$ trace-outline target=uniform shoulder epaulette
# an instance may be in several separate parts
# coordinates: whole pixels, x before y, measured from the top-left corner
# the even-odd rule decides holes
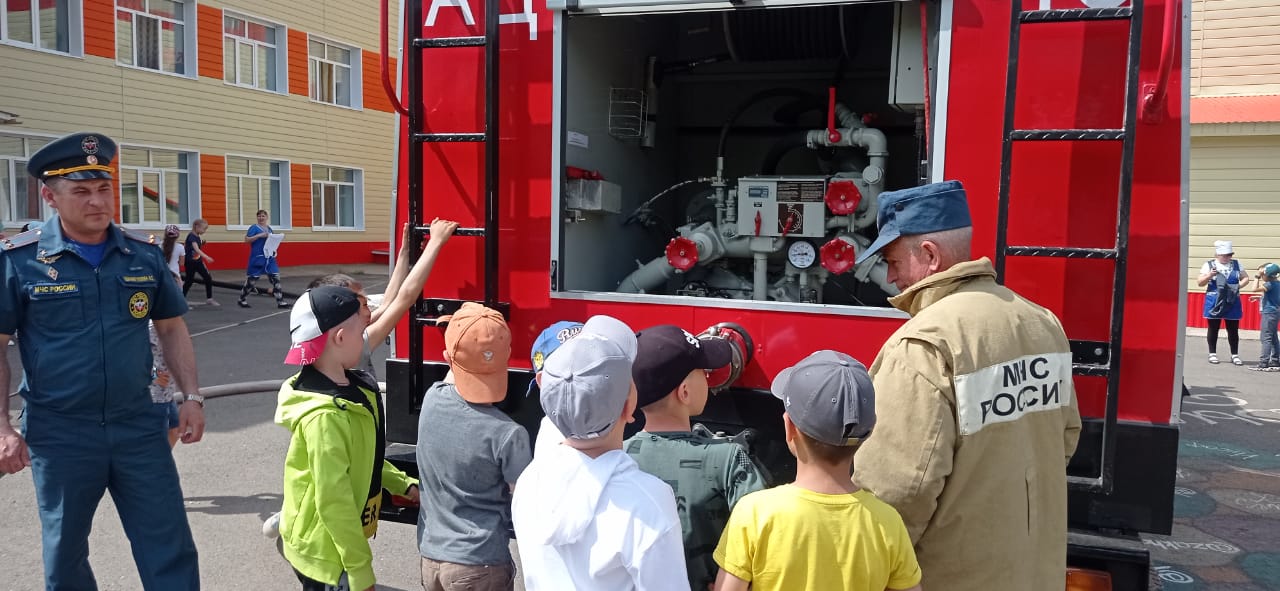
[[[157,245],[157,241],[155,235],[122,228],[121,230],[125,237],[140,242],[152,245]]]
[[[34,229],[0,240],[0,251],[9,251],[24,246],[35,244],[39,239],[42,232],[38,229]]]

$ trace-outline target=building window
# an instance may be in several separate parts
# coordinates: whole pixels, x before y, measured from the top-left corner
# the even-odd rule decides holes
[[[73,6],[71,0],[0,0],[0,40],[42,49],[66,53],[71,52],[71,13]]]
[[[120,63],[146,69],[183,75],[188,75],[187,47],[194,47],[194,39],[189,39],[186,24],[194,7],[192,3],[175,0],[116,0],[116,27],[117,58]]]
[[[226,156],[227,182],[227,223],[229,227],[245,227],[256,223],[256,212],[263,209],[270,213],[272,225],[287,228],[291,226],[290,213],[285,188],[285,176],[288,166],[286,162],[231,156]]]
[[[309,42],[309,89],[310,98],[319,102],[355,108],[359,108],[357,89],[359,85],[358,74],[359,50],[312,38]]]
[[[363,227],[363,212],[362,171],[353,169],[316,165],[312,167],[312,210],[313,214],[312,227],[324,229],[359,229]]]
[[[191,163],[198,159],[194,153],[123,147],[118,159],[120,167],[121,205],[120,218],[123,224],[144,227],[162,227],[168,224],[185,225],[198,216],[196,200],[192,199],[196,180],[191,170]]]
[[[284,38],[284,28],[237,16],[226,14],[224,18],[224,80],[230,84],[278,92],[282,90],[283,52],[278,50],[278,45]]]
[[[44,220],[49,213],[40,196],[39,183],[28,174],[26,165],[29,157],[46,144],[49,140],[6,135],[0,135],[0,227],[19,228],[27,222]]]

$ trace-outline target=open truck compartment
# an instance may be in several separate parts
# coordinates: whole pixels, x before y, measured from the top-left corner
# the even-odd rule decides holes
[[[881,307],[895,291],[878,257],[856,266],[853,259],[875,239],[878,194],[927,182],[927,62],[936,63],[937,50],[925,51],[926,38],[936,43],[936,33],[923,35],[918,3],[857,3],[810,7],[609,16],[577,15],[565,18],[562,104],[566,174],[560,196],[560,265],[563,290]]]

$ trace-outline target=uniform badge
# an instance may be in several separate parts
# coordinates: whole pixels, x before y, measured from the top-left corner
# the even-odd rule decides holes
[[[85,137],[82,141],[81,146],[84,153],[89,155],[96,154],[99,148],[99,140],[94,136],[90,135]]]
[[[36,258],[37,262],[47,265],[51,265],[61,258],[62,254],[51,256],[47,256],[46,251],[42,250]]]
[[[128,306],[129,312],[134,319],[139,319],[145,318],[149,312],[149,298],[145,292],[136,292],[130,297]]]
[[[86,157],[86,162],[91,165],[95,165],[98,164],[98,159],[95,155],[90,155]]]
[[[58,275],[58,271],[51,266],[47,270],[47,275],[53,280],[57,280]]]

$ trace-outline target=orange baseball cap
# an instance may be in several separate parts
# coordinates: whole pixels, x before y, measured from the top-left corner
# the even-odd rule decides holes
[[[511,334],[503,316],[497,311],[473,302],[466,302],[455,314],[439,319],[449,323],[445,333],[445,344],[454,377],[454,382],[461,397],[468,402],[480,404],[489,404],[503,401],[507,392],[509,359],[511,352]]]

